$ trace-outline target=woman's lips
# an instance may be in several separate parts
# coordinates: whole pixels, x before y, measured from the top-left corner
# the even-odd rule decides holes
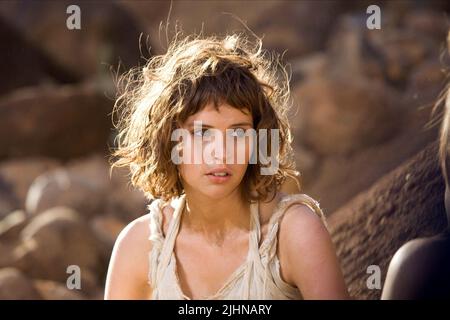
[[[208,174],[206,175],[210,182],[214,183],[218,183],[218,184],[227,182],[228,181],[231,179],[231,175],[229,174],[228,174],[224,176],[219,176],[211,174]]]

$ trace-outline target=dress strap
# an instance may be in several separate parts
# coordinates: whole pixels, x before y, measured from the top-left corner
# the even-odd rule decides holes
[[[249,246],[250,244],[249,252],[256,253],[257,255],[259,248],[259,244],[261,236],[261,230],[259,214],[259,201],[255,201],[250,204],[250,241]]]
[[[251,290],[255,290],[255,286],[263,285],[264,289],[260,288],[256,290],[256,294],[262,295],[265,289],[265,281],[262,283],[257,275],[261,273],[260,268],[262,267],[259,252],[259,245],[261,234],[261,230],[259,218],[259,201],[255,201],[250,204],[250,226],[249,249],[243,277],[242,281],[241,294],[239,299],[244,300],[250,299],[251,295]],[[259,298],[262,299],[263,295]]]
[[[322,220],[326,227],[326,222],[325,217],[320,207],[318,202],[309,196],[305,194],[287,194],[280,200],[270,218],[266,237],[261,245],[260,250],[260,254],[262,261],[268,262],[272,260],[276,254],[277,244],[278,240],[277,236],[278,234],[279,224],[282,218],[285,213],[292,205],[297,204],[302,204],[306,205],[316,213]]]
[[[149,257],[149,266],[150,270],[148,276],[149,283],[153,286],[159,283],[159,278],[161,275],[161,270],[163,270],[169,265],[175,239],[174,230],[178,230],[180,212],[184,206],[184,194],[182,196],[172,201],[176,201],[174,213],[170,221],[166,236],[163,235],[162,220],[162,207],[165,202],[160,199],[155,199],[148,207],[149,211],[150,223],[149,221],[150,233],[149,240],[152,241],[152,248]]]

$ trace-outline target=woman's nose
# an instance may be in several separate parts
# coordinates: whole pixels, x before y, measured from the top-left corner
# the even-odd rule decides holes
[[[215,141],[214,152],[214,160],[219,162],[222,163],[231,163],[233,155],[234,146],[233,141],[235,140],[231,139],[228,142],[225,135],[222,131],[215,137]]]

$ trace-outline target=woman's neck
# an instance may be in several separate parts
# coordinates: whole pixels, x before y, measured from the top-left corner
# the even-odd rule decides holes
[[[250,214],[250,205],[245,203],[238,190],[229,195],[220,199],[213,199],[198,193],[192,193],[186,192],[186,203],[182,218],[182,222],[191,230],[200,233],[206,238],[215,241],[225,238],[227,234],[233,233],[239,229],[249,230]]]

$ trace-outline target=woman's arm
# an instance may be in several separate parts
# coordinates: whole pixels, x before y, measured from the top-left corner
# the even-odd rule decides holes
[[[151,248],[151,244],[148,239],[149,235],[148,214],[135,220],[126,226],[119,235],[115,243],[109,265],[105,288],[104,300],[115,299],[131,299],[135,300],[146,299],[150,299],[151,293],[151,289],[147,281],[148,269],[149,265],[148,258]]]
[[[287,264],[286,277],[290,279],[300,290],[304,299],[348,299],[349,297],[345,283],[330,235],[323,222],[319,216],[307,206],[302,204],[298,204],[291,207],[287,210],[280,224],[280,247],[284,248]]]

